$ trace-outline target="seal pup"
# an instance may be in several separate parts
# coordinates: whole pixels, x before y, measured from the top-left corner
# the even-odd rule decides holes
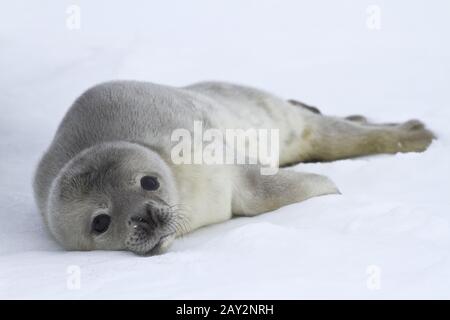
[[[333,182],[321,175],[297,172],[284,168],[271,175],[260,174],[260,165],[238,164],[232,165],[174,164],[170,156],[175,143],[171,138],[175,129],[184,128],[192,132],[194,122],[201,121],[207,128],[276,129],[279,133],[279,163],[281,167],[306,161],[329,161],[373,154],[424,151],[435,137],[419,120],[412,120],[399,124],[372,124],[364,116],[334,117],[324,115],[316,108],[295,100],[286,100],[255,88],[220,82],[205,82],[179,88],[138,81],[113,81],[94,86],[82,94],[73,104],[62,121],[50,146],[40,161],[35,174],[34,185],[35,198],[46,225],[56,240],[67,250],[129,250],[140,255],[150,255],[163,252],[176,237],[203,226],[228,220],[233,216],[252,216],[313,197],[339,192]]]

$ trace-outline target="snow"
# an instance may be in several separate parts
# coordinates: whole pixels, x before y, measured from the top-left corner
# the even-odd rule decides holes
[[[440,1],[348,1],[199,1],[55,1],[19,1],[2,3],[0,14],[0,216],[0,298],[88,298],[277,298],[450,298],[450,267],[449,120],[450,70],[449,19],[450,1]],[[31,178],[38,159],[49,144],[59,122],[72,101],[88,86],[110,79],[138,79],[173,85],[183,85],[209,79],[232,81],[255,86],[318,106],[323,112],[342,116],[361,113],[376,121],[403,121],[413,118],[422,119],[439,137],[425,153],[378,156],[320,164],[299,164],[294,169],[325,174],[334,180],[343,194],[316,198],[252,218],[240,218],[199,230],[178,240],[166,255],[142,258],[127,252],[65,252],[48,236],[33,200]],[[66,28],[67,8],[74,3],[81,9],[81,30]],[[380,31],[366,27],[368,5],[378,5],[381,13]],[[73,268],[80,271],[80,288],[71,286]]]

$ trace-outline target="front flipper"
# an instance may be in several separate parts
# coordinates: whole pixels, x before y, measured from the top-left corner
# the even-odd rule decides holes
[[[273,175],[261,175],[260,170],[257,166],[245,166],[239,168],[239,174],[236,178],[233,189],[233,193],[232,210],[234,215],[251,216],[276,209],[286,205],[302,201],[312,197],[330,194],[339,194],[340,192],[332,181],[326,177],[321,175],[309,173],[301,173],[286,169],[279,169],[277,173]]]

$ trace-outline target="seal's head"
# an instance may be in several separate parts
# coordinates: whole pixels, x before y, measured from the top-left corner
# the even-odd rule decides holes
[[[65,165],[51,185],[49,200],[47,204],[46,217],[49,228],[54,236],[66,249],[73,250],[130,250],[141,255],[149,255],[161,252],[172,242],[182,223],[181,216],[176,206],[178,198],[175,181],[170,169],[159,154],[144,146],[127,142],[112,142],[99,145],[86,149]]]

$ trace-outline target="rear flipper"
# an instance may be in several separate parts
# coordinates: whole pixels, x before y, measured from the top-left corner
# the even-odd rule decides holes
[[[334,183],[326,177],[321,175],[308,173],[301,173],[286,169],[279,169],[277,173],[273,175],[261,175],[259,166],[243,166],[238,168],[239,172],[237,180],[234,184],[232,207],[232,211],[234,215],[243,216],[251,216],[276,209],[286,205],[302,201],[312,197],[330,194],[340,194]]]
[[[323,115],[317,108],[295,100],[288,100],[289,103],[310,112],[302,113],[306,119],[306,125],[302,135],[303,143],[303,147],[299,154],[298,162],[305,161],[329,161],[375,154],[405,152],[420,152],[426,150],[436,136],[419,120],[410,120],[404,123],[383,123],[379,124],[370,122],[367,118],[361,115],[353,115],[343,118],[327,116]]]
[[[321,114],[321,112],[317,107],[309,105],[306,104],[297,100],[291,99],[287,101],[293,105],[301,107],[313,113],[320,114]]]
[[[333,117],[311,114],[308,120],[308,127],[306,130],[310,133],[307,137],[305,142],[309,148],[302,155],[302,161],[330,161],[368,155],[388,153],[386,154],[391,154],[399,152],[421,152],[427,149],[435,137],[433,133],[425,127],[421,121],[415,120],[410,120],[404,123],[398,124],[393,123],[385,124],[376,124],[368,122],[367,119],[361,116],[350,116],[345,119]]]

